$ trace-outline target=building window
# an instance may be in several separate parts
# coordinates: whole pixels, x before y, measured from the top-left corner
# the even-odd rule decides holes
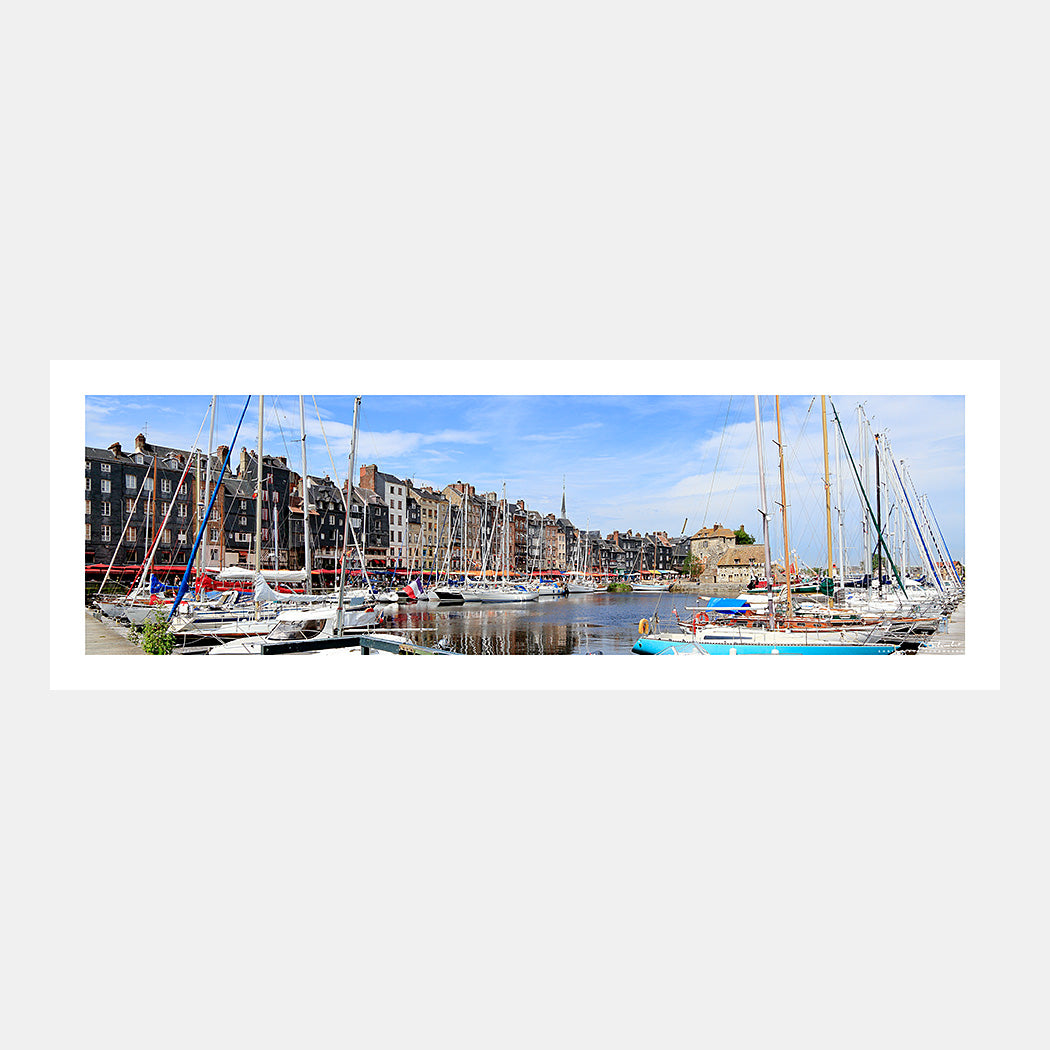
[[[132,514],[134,506],[134,500],[130,499],[125,499],[125,509],[126,513],[130,516]]]
[[[85,540],[91,540],[91,523],[85,523]]]
[[[91,477],[87,477],[85,483],[85,491],[91,491]]]
[[[169,494],[171,491],[171,483],[170,479],[162,479],[161,484],[161,490],[163,494]]]
[[[209,532],[209,543],[218,543],[218,529],[213,527]]]
[[[111,526],[107,524],[103,524],[101,527],[101,538],[103,542],[111,542]]]
[[[187,515],[187,505],[184,503],[177,504],[178,517],[181,519],[185,519]]]
[[[85,503],[85,514],[89,516],[91,515],[91,500],[86,498]]]
[[[111,504],[107,501],[103,501],[101,505],[101,512],[103,517],[109,517],[111,514]]]
[[[171,530],[166,528],[163,532],[163,536],[162,541],[163,545],[167,546],[171,546]]]
[[[104,462],[100,464],[100,468],[102,473],[111,473],[111,466],[108,462]]]
[[[137,477],[133,474],[125,474],[125,489],[128,491],[135,491],[137,486]]]
[[[127,538],[128,542],[134,544],[137,540],[137,526],[130,526],[127,530]]]
[[[239,520],[239,524],[244,527],[247,523],[247,521],[246,516],[240,516]]]
[[[102,479],[100,483],[101,488],[101,492],[105,494],[109,494],[111,490],[111,484],[110,480],[106,479]]]
[[[143,479],[143,486],[147,492],[153,491],[153,480],[150,476]]]

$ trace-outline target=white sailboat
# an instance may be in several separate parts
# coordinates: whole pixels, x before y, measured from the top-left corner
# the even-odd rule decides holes
[[[898,644],[880,640],[889,633],[889,625],[880,622],[855,630],[842,626],[795,627],[777,626],[773,603],[769,602],[767,626],[741,621],[739,611],[730,618],[711,623],[706,616],[696,616],[691,624],[679,622],[680,631],[650,634],[648,621],[642,620],[639,625],[640,636],[631,651],[643,655],[663,655],[670,647],[691,653],[698,646],[706,655],[889,655],[897,651]],[[761,458],[762,443],[759,404],[756,395],[755,404],[760,466],[760,488],[767,580],[772,579],[769,552],[764,469]],[[780,456],[781,506],[783,518],[785,568],[790,564],[786,490],[780,422],[779,396],[775,398]],[[792,608],[790,571],[785,571],[784,605],[790,614]]]

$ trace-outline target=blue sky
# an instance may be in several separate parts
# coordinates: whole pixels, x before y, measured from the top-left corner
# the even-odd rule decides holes
[[[601,530],[663,530],[673,535],[718,523],[734,528],[742,524],[760,540],[754,395],[366,395],[360,406],[357,464],[376,463],[381,470],[438,488],[459,480],[518,500],[544,513],[560,511],[564,483],[568,516],[579,526]],[[917,492],[927,496],[953,556],[964,560],[964,396],[861,396],[832,394],[827,405],[837,407],[854,457],[858,458],[858,403],[876,430],[887,434],[896,458],[905,462]],[[822,564],[827,554],[820,396],[781,396],[780,403],[788,491],[790,544],[808,564]],[[160,445],[208,447],[210,395],[85,395],[85,444],[104,448],[116,440],[129,449],[140,431]],[[354,397],[305,394],[308,472],[345,476],[351,439]],[[264,452],[288,457],[292,469],[301,470],[299,395],[285,394],[265,398]],[[783,547],[774,398],[761,397],[768,508],[776,512],[769,528],[775,558]],[[218,397],[214,444],[229,444],[248,395]],[[846,457],[842,452],[846,551],[858,549],[860,512]],[[253,395],[235,446],[256,447],[258,429],[258,400]],[[832,478],[833,507],[837,508],[837,482]],[[834,445],[830,446],[830,470],[835,472]],[[836,514],[833,543],[839,545]]]

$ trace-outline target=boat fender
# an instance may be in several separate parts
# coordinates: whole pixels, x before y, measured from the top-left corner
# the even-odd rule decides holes
[[[650,631],[650,625],[647,619],[644,618],[639,621],[638,630],[640,635],[647,635]]]

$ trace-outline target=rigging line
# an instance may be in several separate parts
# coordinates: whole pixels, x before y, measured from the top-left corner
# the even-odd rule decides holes
[[[280,419],[277,408],[277,396],[271,397],[271,410],[278,427],[282,440],[285,451],[285,457],[287,462],[291,462],[291,455],[289,451],[287,440]]]
[[[316,396],[310,395],[314,404],[326,449],[328,452],[332,469],[332,474],[339,488],[341,488],[342,484],[337,471],[335,465],[327,438],[320,412],[316,402]]]
[[[713,492],[713,488],[724,443],[732,402],[732,396],[730,396],[727,405],[726,417],[724,421],[718,450],[712,474],[707,501],[701,520],[701,525],[706,525],[707,521],[707,517]]]

